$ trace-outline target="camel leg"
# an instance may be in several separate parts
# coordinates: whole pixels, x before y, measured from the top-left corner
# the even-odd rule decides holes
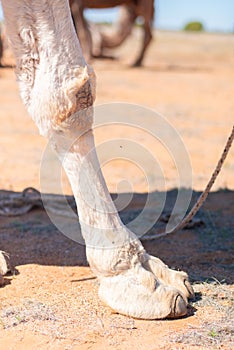
[[[90,61],[92,57],[92,47],[93,45],[92,40],[92,36],[89,27],[89,25],[84,16],[84,9],[81,3],[81,2],[76,1],[72,0],[69,0],[72,16],[73,21],[82,49],[83,53],[86,58],[86,59]]]
[[[3,53],[3,45],[1,35],[1,26],[0,29],[0,67],[2,67],[2,62],[1,64]]]
[[[8,265],[7,258],[6,254],[2,251],[0,251],[0,286],[4,284],[4,280],[3,276],[6,275],[9,270]]]
[[[187,311],[187,297],[191,295],[184,275],[168,269],[161,261],[148,255],[135,235],[128,230],[122,223],[108,191],[100,167],[96,153],[92,131],[94,90],[95,86],[94,75],[84,60],[81,49],[74,30],[67,0],[2,0],[8,34],[14,49],[17,65],[16,71],[22,99],[42,135],[46,136],[58,154],[70,181],[77,205],[82,232],[86,243],[87,257],[91,267],[99,278],[100,282],[99,294],[102,300],[118,312],[139,318],[152,319],[183,316]]]
[[[122,5],[119,12],[119,16],[115,24],[114,24],[112,29],[108,28],[105,31],[101,32],[102,38],[102,47],[103,49],[107,48],[112,49],[110,48],[115,48],[121,45],[124,41],[130,34],[132,30],[136,17],[135,11],[135,7],[133,6],[126,5]]]
[[[144,35],[143,44],[140,53],[138,57],[132,66],[135,67],[140,67],[142,64],[143,60],[145,56],[146,51],[149,46],[150,43],[152,39],[152,33],[151,26],[150,22],[146,21],[143,28],[144,30]]]

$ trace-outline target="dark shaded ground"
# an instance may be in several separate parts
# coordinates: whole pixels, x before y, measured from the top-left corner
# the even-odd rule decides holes
[[[159,257],[172,267],[189,271],[192,280],[206,281],[213,277],[220,281],[224,281],[232,284],[234,280],[233,267],[234,229],[234,192],[227,189],[210,194],[205,205],[197,215],[203,225],[189,229],[182,230],[181,232],[151,241],[144,241],[144,245],[149,253]],[[68,266],[86,266],[85,247],[69,239],[59,232],[50,221],[44,209],[35,209],[29,213],[16,217],[0,217],[0,248],[9,253],[15,265],[33,264]],[[121,217],[125,223],[134,219],[145,206],[146,194],[135,194],[127,209],[121,212]],[[168,193],[166,205],[166,213],[170,212],[176,197],[177,191],[173,190]],[[150,231],[153,235],[166,224],[159,220]],[[200,193],[194,192],[193,203]]]

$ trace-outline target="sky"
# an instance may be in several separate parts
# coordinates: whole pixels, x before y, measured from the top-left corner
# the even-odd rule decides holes
[[[234,0],[156,0],[156,11],[155,26],[160,29],[171,30],[179,30],[183,28],[185,24],[191,21],[201,21],[207,31],[213,31],[230,32],[234,33]],[[90,10],[86,11],[86,15],[90,20],[98,22],[104,22],[102,21],[110,22],[116,19],[118,11],[117,9],[109,9],[105,10]],[[0,9],[0,19],[3,17],[1,7]]]

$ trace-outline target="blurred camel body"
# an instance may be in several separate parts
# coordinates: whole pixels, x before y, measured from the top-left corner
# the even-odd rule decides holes
[[[5,24],[1,22],[0,27],[0,67],[7,68],[11,68],[15,66],[15,61],[14,56],[7,37],[6,32]]]
[[[131,33],[132,29],[137,18],[142,16],[143,20],[143,30],[144,34],[140,51],[138,56],[133,65],[134,66],[141,66],[147,49],[152,39],[152,31],[154,15],[154,0],[93,0],[69,0],[71,10],[74,24],[79,38],[84,55],[89,60],[93,57],[104,57],[104,53],[105,49],[111,49],[120,46]],[[92,23],[87,22],[84,16],[84,8],[96,8],[101,9],[115,7],[120,5],[120,12],[116,23],[113,25],[112,29],[101,27]],[[0,29],[0,66],[1,66],[4,48],[6,45],[5,34],[1,35],[1,27]]]
[[[111,198],[102,173],[96,152],[92,128],[93,120],[93,105],[95,98],[95,76],[91,67],[87,65],[75,32],[67,0],[2,0],[7,32],[16,57],[16,71],[21,97],[28,111],[42,135],[46,137],[57,154],[65,170],[72,187],[77,206],[80,226],[86,245],[87,258],[91,268],[99,280],[99,297],[108,305],[119,313],[143,319],[179,318],[187,313],[187,299],[194,295],[186,273],[170,269],[159,259],[148,254],[135,234],[124,225]],[[0,252],[0,283],[4,283],[3,275],[8,271],[4,253]]]
[[[3,50],[3,46],[1,36],[0,37],[0,68],[2,66],[2,62]]]
[[[2,29],[0,24],[0,68],[2,66],[2,62],[3,52],[3,44]]]
[[[147,49],[152,39],[152,31],[154,15],[154,0],[94,0],[70,0],[71,10],[75,27],[83,50],[87,58],[96,57],[102,57],[105,49],[115,48],[121,45],[130,34],[137,18],[141,17],[143,20],[142,28],[144,33],[141,49],[139,54],[133,65],[134,66],[141,66]],[[120,12],[119,17],[112,29],[108,28],[104,28],[87,22],[84,16],[84,9],[91,8],[101,9],[115,7],[120,5]]]

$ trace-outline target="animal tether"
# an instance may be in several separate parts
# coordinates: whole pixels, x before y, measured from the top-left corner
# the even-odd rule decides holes
[[[233,125],[231,133],[227,141],[224,149],[221,156],[211,177],[205,189],[200,196],[190,211],[178,225],[170,231],[168,231],[152,235],[148,234],[145,235],[141,238],[144,240],[149,240],[158,238],[166,236],[169,234],[172,234],[177,232],[185,227],[192,219],[201,207],[205,201],[209,193],[219,174],[222,168],[224,162],[231,148],[234,137],[234,125]]]

